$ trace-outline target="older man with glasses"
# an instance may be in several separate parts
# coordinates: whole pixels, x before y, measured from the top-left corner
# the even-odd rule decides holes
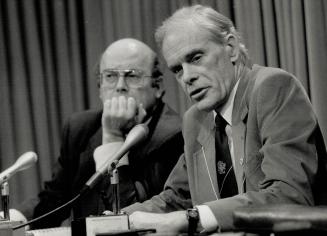
[[[28,218],[37,217],[63,204],[80,192],[86,182],[122,145],[128,132],[137,124],[146,123],[149,128],[149,134],[146,141],[131,150],[119,161],[119,184],[120,206],[123,207],[135,202],[141,202],[161,192],[166,179],[179,158],[183,148],[180,120],[177,114],[161,101],[164,94],[162,78],[156,53],[146,45],[138,40],[128,38],[116,41],[109,46],[103,54],[99,65],[98,84],[103,107],[102,111],[86,111],[73,115],[64,126],[61,152],[53,174],[53,179],[45,183],[45,188],[39,195],[39,199],[33,204],[24,204],[19,210]],[[102,180],[99,184],[70,208],[68,207],[34,224],[32,228],[58,227],[70,214],[72,209],[74,218],[78,218],[101,214],[105,210],[112,210],[113,196],[113,190],[109,176]]]

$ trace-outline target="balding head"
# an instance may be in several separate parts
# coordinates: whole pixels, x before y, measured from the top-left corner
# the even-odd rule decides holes
[[[100,75],[106,74],[108,79],[108,71],[112,71],[109,73],[116,73],[119,71],[119,77],[112,81],[110,85],[108,83],[99,80],[100,96],[103,102],[114,97],[125,96],[134,98],[138,104],[142,104],[146,111],[150,114],[156,105],[158,101],[160,101],[164,93],[162,85],[162,75],[160,71],[156,54],[149,46],[135,39],[125,38],[114,42],[105,50],[101,58],[99,69]],[[136,74],[138,79],[135,85],[135,80]],[[128,74],[128,81],[126,75],[126,74]]]
[[[118,69],[139,69],[143,71],[148,74],[151,74],[156,58],[156,53],[148,46],[142,42],[135,39],[125,38],[126,39],[121,39],[111,44],[105,51],[102,56],[100,64],[100,71],[107,68]]]

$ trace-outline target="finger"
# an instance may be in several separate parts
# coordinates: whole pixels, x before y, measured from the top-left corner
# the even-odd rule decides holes
[[[110,108],[111,103],[111,99],[106,99],[108,100],[105,100],[103,104],[103,108],[107,110],[109,108]]]
[[[111,104],[111,99],[108,99],[104,101],[103,106],[103,111],[102,118],[104,119],[106,117],[110,114]]]
[[[122,115],[123,117],[127,109],[127,102],[125,97],[123,96],[119,96],[118,101],[118,106],[119,106],[118,110],[118,114],[121,118]]]
[[[132,118],[136,116],[137,109],[136,100],[134,98],[130,97],[129,97],[127,101],[127,116],[130,118]]]
[[[117,97],[113,97],[111,101],[110,112],[111,115],[117,115],[119,108],[119,102]]]
[[[129,223],[130,229],[135,229],[136,228],[134,223],[135,221],[134,213],[133,212],[130,216],[129,214]]]
[[[105,211],[104,210],[102,214],[105,215],[114,215],[114,213],[112,211],[106,210]]]

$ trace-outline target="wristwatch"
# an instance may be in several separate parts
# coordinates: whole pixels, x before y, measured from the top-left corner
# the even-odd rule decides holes
[[[188,234],[189,236],[193,236],[195,234],[199,220],[199,213],[197,209],[195,208],[189,208],[191,209],[187,209],[186,213],[188,221]]]

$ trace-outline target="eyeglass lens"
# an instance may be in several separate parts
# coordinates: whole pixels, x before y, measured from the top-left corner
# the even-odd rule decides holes
[[[141,86],[143,82],[142,72],[141,71],[133,70],[104,70],[101,74],[102,79],[102,83],[106,85],[111,87],[115,87],[120,77],[123,77],[127,85],[133,87],[137,86]]]

